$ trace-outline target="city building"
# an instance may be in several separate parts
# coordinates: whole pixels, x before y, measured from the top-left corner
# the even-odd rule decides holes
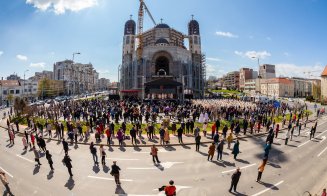
[[[323,104],[327,104],[327,65],[321,74],[321,101]]]
[[[64,60],[66,61],[56,62],[54,65],[53,71],[54,75],[54,80],[57,80],[64,81],[64,84],[65,94],[71,95],[74,94],[78,94],[88,92],[94,92],[96,89],[97,81],[99,77],[99,75],[93,67],[92,63],[86,64],[76,63],[70,60]]]
[[[320,100],[321,98],[321,80],[319,79],[311,79],[312,87],[312,95],[315,100]]]
[[[223,88],[237,90],[235,89],[239,89],[239,82],[240,72],[236,71],[235,71],[227,73],[224,77],[223,75]]]
[[[267,64],[262,64],[264,65],[260,65],[259,74],[259,76],[263,79],[265,79],[276,78],[275,65]]]
[[[64,87],[65,81],[59,80],[51,80],[47,78],[43,78],[38,81],[38,85],[37,96],[42,99],[48,98],[52,98],[57,96],[61,96],[64,95],[65,91],[65,85]]]
[[[289,79],[292,80],[294,84],[294,97],[307,97],[312,95],[312,81],[304,78],[298,78],[294,77]]]
[[[38,81],[44,78],[47,78],[51,80],[54,80],[54,76],[53,71],[43,71],[41,72],[35,72],[35,75],[33,77],[29,78],[31,80]]]
[[[15,74],[12,74],[5,79],[9,80],[21,80],[21,78],[16,74],[18,73],[13,73]]]
[[[256,79],[249,79],[245,80],[244,88],[244,92],[245,92],[249,93],[253,95],[260,92],[259,78],[254,78]]]
[[[15,97],[21,97],[22,91],[21,84],[19,80],[0,80],[0,105],[6,104],[8,105],[12,103]]]
[[[29,79],[27,80],[25,80],[21,81],[22,89],[22,96],[23,96],[27,98],[36,99],[38,94],[38,81],[33,80]]]
[[[252,69],[248,68],[241,68],[239,72],[239,88],[241,91],[245,90],[245,81],[249,79],[253,79],[257,78],[257,72]]]
[[[136,24],[132,19],[126,22],[124,32],[122,62],[120,69],[119,89],[122,96],[135,96],[140,98],[157,99],[177,99],[182,100],[185,98],[203,98],[206,74],[205,67],[205,58],[201,50],[201,40],[199,23],[193,19],[188,23],[188,35],[178,31],[163,23],[161,23],[139,35],[137,40],[136,31]],[[188,48],[185,47],[184,40],[188,37]],[[142,42],[137,45],[140,39],[142,36]]]
[[[264,95],[271,97],[294,97],[294,81],[288,78],[273,78],[269,79],[261,79],[260,83],[261,89],[261,94]]]
[[[105,78],[100,78],[97,83],[97,90],[100,91],[104,91],[108,90],[108,89],[110,85],[110,80]]]

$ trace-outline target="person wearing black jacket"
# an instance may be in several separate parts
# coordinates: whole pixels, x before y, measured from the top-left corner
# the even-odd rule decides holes
[[[66,166],[71,177],[73,176],[71,169],[72,167],[72,163],[71,165],[72,160],[70,158],[68,154],[67,153],[62,161],[65,166]]]
[[[241,175],[240,168],[237,168],[236,170],[231,177],[231,186],[229,190],[229,192],[231,192],[233,188],[234,192],[236,192],[237,185],[239,181]]]
[[[111,167],[111,173],[109,173],[113,176],[114,176],[116,184],[116,185],[120,185],[121,184],[120,181],[120,170],[121,170],[119,166],[116,165],[116,161],[113,161],[113,165]]]
[[[136,135],[135,124],[130,131],[132,145],[134,145],[134,142],[137,146],[136,139]]]
[[[69,148],[68,150],[68,144],[65,140],[64,137],[62,141],[64,152],[65,150],[65,154],[69,154],[68,153]]]
[[[42,137],[41,135],[39,138],[39,140],[40,146],[43,151],[46,152],[46,142],[45,141]]]
[[[179,127],[178,131],[177,129],[178,139],[179,143],[183,143],[182,137],[183,131],[182,127]]]
[[[90,148],[90,151],[93,157],[94,163],[96,165],[98,165],[98,160],[97,151],[95,147],[94,148],[94,144],[92,141],[89,148]]]

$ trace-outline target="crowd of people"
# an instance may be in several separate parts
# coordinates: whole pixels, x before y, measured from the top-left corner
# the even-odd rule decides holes
[[[102,136],[106,136],[107,140],[106,144],[110,147],[113,137],[117,139],[120,146],[123,146],[123,140],[130,139],[133,145],[137,145],[136,138],[145,133],[149,140],[153,140],[158,132],[160,145],[168,145],[170,141],[170,134],[177,135],[179,143],[183,144],[183,134],[194,135],[196,151],[199,151],[202,137],[207,137],[207,128],[211,129],[210,137],[213,141],[208,150],[208,161],[212,161],[216,151],[217,153],[217,161],[221,161],[225,143],[231,148],[231,143],[235,141],[231,151],[235,160],[240,152],[240,142],[238,138],[241,133],[246,134],[264,131],[268,133],[262,162],[259,167],[257,181],[260,182],[264,168],[267,163],[271,146],[282,128],[287,127],[285,138],[285,145],[287,145],[288,139],[292,139],[295,129],[300,136],[301,128],[309,122],[309,113],[305,111],[306,107],[294,108],[283,102],[280,107],[276,107],[272,104],[261,104],[232,99],[215,99],[193,100],[184,104],[162,101],[157,103],[124,100],[118,101],[99,99],[87,99],[61,102],[53,102],[47,106],[35,106],[26,117],[28,129],[24,129],[22,140],[25,152],[29,147],[34,152],[36,164],[40,167],[40,151],[44,152],[51,170],[54,171],[52,157],[44,139],[44,134],[50,138],[55,137],[62,142],[65,153],[62,163],[67,167],[69,174],[72,178],[72,161],[69,155],[68,140],[77,144],[78,138],[87,140],[94,131],[95,142],[101,141]],[[99,167],[98,158],[98,151],[103,166],[107,165],[105,161],[106,154],[103,143],[99,147],[99,152],[92,141],[89,148],[95,165]],[[15,138],[15,130],[19,132],[19,122],[10,115],[7,121],[10,144],[14,146]],[[119,175],[120,169],[114,160],[111,170],[111,174],[115,179],[116,184],[120,185]],[[232,177],[231,189],[235,191],[241,175],[239,167]],[[151,148],[151,156],[155,164],[160,164],[157,148],[154,144]],[[310,131],[310,139],[314,136],[317,125],[317,121]],[[282,122],[278,124],[275,117],[282,117]],[[129,123],[131,128],[127,130]],[[159,123],[159,128],[155,125]],[[38,151],[35,144],[38,146]]]

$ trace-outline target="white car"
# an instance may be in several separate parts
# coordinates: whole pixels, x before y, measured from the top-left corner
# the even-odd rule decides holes
[[[289,98],[288,100],[289,102],[293,102],[295,101],[291,98]]]

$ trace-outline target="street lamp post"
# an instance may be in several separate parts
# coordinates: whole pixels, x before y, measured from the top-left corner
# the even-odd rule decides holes
[[[24,86],[23,93],[23,99],[25,96],[25,84],[26,80],[25,82],[25,76],[26,72],[30,71],[28,69],[24,71],[24,84],[23,88]]]
[[[260,80],[262,77],[260,74],[260,59],[258,56],[254,56],[250,58],[257,59],[258,63],[258,72],[259,86],[259,96],[261,93],[261,85]]]
[[[120,97],[121,84],[120,80],[121,68],[121,64],[119,64],[118,69],[118,81],[117,86],[118,90],[118,94]]]
[[[74,57],[76,54],[80,55],[82,53],[78,52],[74,52],[76,53],[73,53],[73,56],[72,60],[74,63]]]

